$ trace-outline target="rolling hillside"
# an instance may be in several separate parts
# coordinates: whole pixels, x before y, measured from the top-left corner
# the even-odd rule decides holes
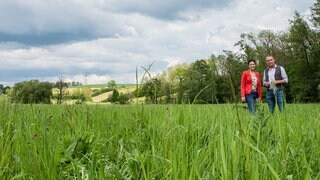
[[[92,102],[97,103],[102,102],[102,101],[107,99],[112,93],[112,90],[111,92],[107,92],[96,96],[92,97]],[[119,93],[123,93],[126,94],[134,91],[135,90],[135,86],[132,86],[128,87],[120,88],[118,89]]]

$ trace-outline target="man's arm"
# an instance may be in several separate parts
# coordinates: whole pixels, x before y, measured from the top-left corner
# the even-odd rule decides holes
[[[265,87],[269,87],[270,85],[270,83],[268,82],[266,82],[266,77],[265,76],[266,70],[264,70],[263,73],[263,86]]]

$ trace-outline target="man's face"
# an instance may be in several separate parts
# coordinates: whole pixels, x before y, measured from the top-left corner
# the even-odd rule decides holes
[[[269,67],[274,67],[275,63],[275,61],[273,57],[272,56],[268,56],[267,58],[266,56],[266,62]]]

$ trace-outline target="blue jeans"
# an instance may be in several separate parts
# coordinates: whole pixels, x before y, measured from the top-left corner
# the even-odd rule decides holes
[[[246,94],[245,97],[246,101],[248,105],[249,110],[251,113],[255,112],[255,102],[258,97],[258,93],[255,91],[251,91],[251,92],[250,94]]]
[[[278,107],[280,112],[282,112],[284,108],[284,101],[283,90],[277,90],[275,94],[273,90],[268,90],[266,96],[267,101],[270,112],[273,113],[275,109],[275,105],[277,101]]]

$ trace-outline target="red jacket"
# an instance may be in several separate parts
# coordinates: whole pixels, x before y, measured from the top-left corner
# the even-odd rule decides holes
[[[250,74],[250,70],[246,70],[248,71],[244,71],[241,78],[241,97],[245,97],[246,94],[250,94],[252,89],[252,79]],[[257,88],[258,98],[261,99],[262,99],[262,87],[261,78],[259,72],[255,72],[255,74],[257,78]]]

